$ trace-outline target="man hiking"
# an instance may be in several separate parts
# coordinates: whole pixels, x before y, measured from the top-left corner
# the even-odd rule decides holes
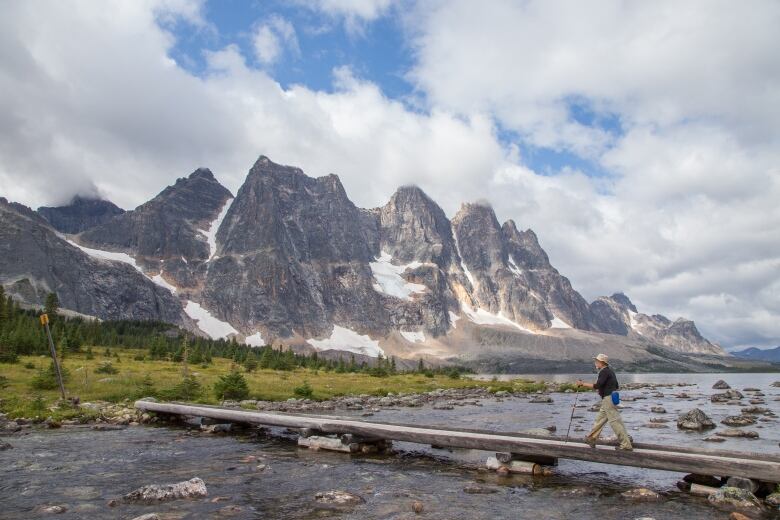
[[[629,451],[633,450],[631,439],[627,433],[618,409],[613,401],[612,394],[617,391],[619,387],[615,373],[608,363],[608,356],[604,354],[599,354],[593,359],[598,372],[596,383],[586,383],[580,380],[576,381],[578,385],[597,390],[601,399],[600,408],[592,429],[585,439],[593,449],[607,421],[621,443],[615,449]]]

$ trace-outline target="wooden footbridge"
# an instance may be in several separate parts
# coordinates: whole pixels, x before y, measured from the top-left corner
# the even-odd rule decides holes
[[[538,436],[515,433],[374,422],[348,417],[253,411],[210,406],[138,401],[134,404],[138,409],[163,414],[204,417],[227,422],[280,427],[298,430],[303,438],[333,435],[340,435],[344,445],[354,445],[400,441],[445,447],[470,449],[496,452],[499,464],[527,461],[532,464],[555,464],[559,458],[723,477],[743,477],[759,481],[780,483],[780,456],[771,454],[717,450],[702,448],[664,446],[634,442],[634,451],[617,451],[612,444],[600,444],[592,448],[582,441],[553,436]],[[312,442],[302,441],[302,445],[313,446]]]

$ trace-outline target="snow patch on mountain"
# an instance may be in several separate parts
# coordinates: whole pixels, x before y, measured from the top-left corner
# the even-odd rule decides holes
[[[517,265],[511,255],[508,255],[508,259],[509,267],[510,271],[517,276],[521,276],[522,272],[522,271]]]
[[[402,336],[407,340],[413,343],[421,343],[425,341],[425,336],[423,332],[415,331],[399,331]]]
[[[456,322],[461,318],[457,315],[451,311],[448,312],[450,324],[452,325],[452,328],[457,328]]]
[[[150,278],[153,282],[162,287],[170,291],[175,294],[177,290],[177,288],[171,284],[166,280],[164,278],[161,273]]]
[[[197,229],[208,241],[210,252],[209,261],[215,256],[217,249],[216,236],[218,230],[228,211],[233,198],[228,198],[225,202],[217,217],[212,222],[207,230]]]
[[[464,272],[472,287],[475,288],[475,280],[465,263],[461,254],[457,237],[457,234],[453,232],[454,244],[459,257],[461,261],[460,264]]]
[[[315,348],[319,350],[341,350],[376,357],[380,354],[384,356],[384,352],[379,345],[378,341],[372,339],[367,335],[361,335],[350,329],[338,325],[334,325],[333,330],[329,338],[319,340],[317,339],[309,339],[308,342]]]
[[[184,309],[186,314],[191,318],[197,322],[199,329],[208,335],[213,339],[223,338],[233,334],[238,334],[238,332],[233,326],[226,322],[222,321],[215,317],[207,310],[195,302],[188,300]]]
[[[426,288],[423,284],[412,283],[405,280],[401,275],[408,269],[413,269],[422,266],[423,264],[415,261],[404,265],[396,265],[392,264],[392,256],[386,252],[382,251],[380,257],[376,261],[369,264],[376,282],[372,287],[377,291],[396,297],[403,299],[411,300],[411,295],[424,292]]]
[[[494,314],[484,309],[474,309],[464,302],[462,302],[463,309],[464,311],[471,321],[477,324],[492,325],[499,325],[512,326],[517,328],[524,332],[531,334],[536,334],[536,332],[526,328],[503,315],[501,312]]]
[[[257,347],[261,347],[267,344],[259,331],[251,335],[246,337],[244,341],[246,345]]]
[[[572,328],[571,326],[555,315],[553,313],[553,318],[551,321],[551,328],[563,329],[567,329]]]
[[[140,272],[144,272],[136,262],[134,258],[125,253],[114,252],[95,249],[84,247],[69,239],[64,239],[70,244],[80,249],[92,257],[106,260],[117,261],[131,265]]]

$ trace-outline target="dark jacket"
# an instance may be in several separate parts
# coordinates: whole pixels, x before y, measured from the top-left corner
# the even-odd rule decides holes
[[[617,391],[619,387],[616,376],[612,368],[608,365],[599,370],[598,377],[594,387],[602,398],[611,395],[613,391]]]

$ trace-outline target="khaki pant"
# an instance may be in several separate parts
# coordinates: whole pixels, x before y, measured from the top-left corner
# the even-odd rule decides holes
[[[598,439],[603,429],[607,422],[617,436],[622,448],[632,448],[631,442],[624,425],[618,408],[613,404],[611,396],[607,396],[602,399],[599,411],[597,415],[592,430],[587,436],[592,439]]]

